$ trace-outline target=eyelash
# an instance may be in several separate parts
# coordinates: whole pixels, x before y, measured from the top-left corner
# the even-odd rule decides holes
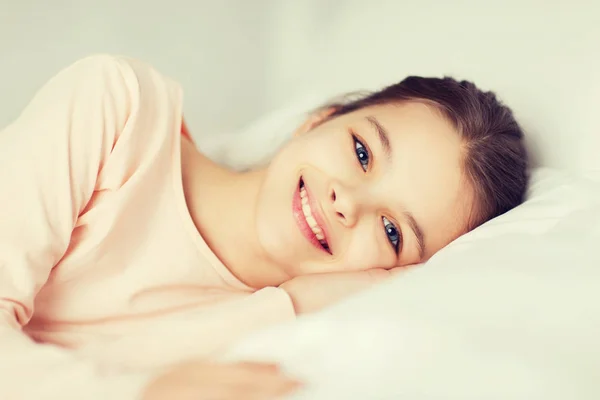
[[[402,240],[402,234],[400,229],[386,217],[382,217],[382,221],[386,236],[395,253],[398,254]],[[354,151],[358,162],[363,171],[367,172],[369,168],[371,155],[369,150],[357,137],[352,131],[351,134],[354,146]]]
[[[354,133],[351,133],[354,145],[354,150],[359,164],[365,173],[367,171],[370,163],[370,152],[368,148],[358,139]],[[361,159],[360,154],[364,155],[365,159]],[[363,151],[364,152],[359,154],[359,151]]]
[[[382,217],[382,221],[385,229],[385,233],[396,254],[398,254],[401,247],[402,239],[402,234],[400,230],[390,221],[386,217]],[[389,236],[393,235],[394,239]]]

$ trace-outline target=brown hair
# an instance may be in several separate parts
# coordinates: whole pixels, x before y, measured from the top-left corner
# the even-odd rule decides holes
[[[468,81],[458,81],[450,77],[432,78],[410,76],[398,83],[351,101],[330,103],[326,106],[336,109],[327,119],[329,119],[367,107],[409,101],[418,101],[432,105],[450,121],[461,136],[465,144],[464,167],[465,176],[473,188],[475,197],[475,205],[469,221],[469,230],[521,204],[524,199],[528,182],[528,157],[524,142],[524,135],[511,110],[499,101],[493,92],[484,92]]]

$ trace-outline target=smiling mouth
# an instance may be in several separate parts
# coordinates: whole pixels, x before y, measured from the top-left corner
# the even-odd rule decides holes
[[[311,230],[316,239],[321,246],[327,253],[331,254],[331,251],[325,235],[322,228],[319,225],[313,214],[310,204],[308,193],[304,185],[304,182],[302,178],[300,178],[299,187],[300,196],[301,200],[301,206],[303,215],[307,224]]]

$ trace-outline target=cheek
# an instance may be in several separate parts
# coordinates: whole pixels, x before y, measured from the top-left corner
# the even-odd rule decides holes
[[[345,135],[325,132],[321,133],[315,132],[311,138],[307,136],[294,156],[299,161],[309,164],[330,174],[339,179],[352,170],[354,160],[350,145],[345,139]]]
[[[373,232],[373,228],[363,229],[357,227],[355,231],[348,234],[351,235],[347,245],[340,256],[344,269],[351,271],[361,271],[374,268],[390,268],[394,266],[395,261],[386,250]]]

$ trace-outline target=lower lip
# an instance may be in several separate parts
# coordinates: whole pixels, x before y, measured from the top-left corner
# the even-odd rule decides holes
[[[292,205],[294,217],[301,233],[313,246],[320,250],[325,252],[325,250],[322,246],[310,227],[307,222],[302,209],[302,200],[300,194],[300,187],[298,183],[295,192]]]

